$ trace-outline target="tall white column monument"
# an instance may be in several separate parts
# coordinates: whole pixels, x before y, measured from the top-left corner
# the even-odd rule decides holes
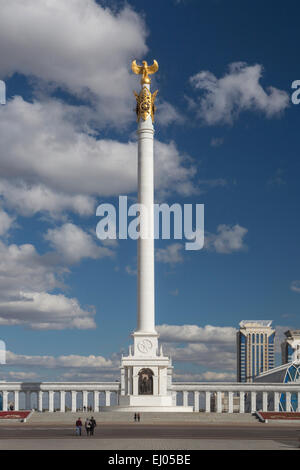
[[[121,369],[121,392],[118,410],[149,411],[193,411],[192,407],[178,407],[174,406],[171,393],[168,389],[171,382],[172,366],[169,358],[163,355],[162,347],[158,346],[158,334],[155,328],[155,298],[154,275],[154,214],[153,210],[154,196],[154,169],[153,150],[154,130],[153,126],[155,110],[154,104],[157,92],[151,93],[149,75],[155,73],[158,69],[158,64],[155,60],[152,66],[148,66],[146,60],[141,67],[132,61],[132,71],[136,74],[142,74],[140,94],[135,93],[136,99],[136,109],[138,125],[138,202],[144,207],[146,217],[141,217],[140,230],[141,235],[138,241],[138,270],[137,293],[137,328],[132,335],[134,344],[130,346],[128,356],[122,358]]]

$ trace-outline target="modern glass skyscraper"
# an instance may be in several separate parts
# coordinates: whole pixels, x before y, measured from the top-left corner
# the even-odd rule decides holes
[[[240,328],[237,334],[237,382],[252,382],[255,376],[257,376],[261,373],[274,368],[275,364],[274,342],[275,336],[275,330],[271,327],[272,321],[268,320],[244,320],[239,323]]]

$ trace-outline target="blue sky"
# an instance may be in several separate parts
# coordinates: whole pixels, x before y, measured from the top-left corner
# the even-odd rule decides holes
[[[116,201],[120,193],[136,199],[136,122],[133,89],[139,90],[139,80],[130,71],[131,60],[158,60],[160,69],[152,80],[152,90],[159,89],[155,127],[156,198],[159,202],[205,204],[206,248],[197,252],[187,252],[179,240],[157,241],[156,248],[165,256],[158,257],[156,265],[156,320],[166,352],[173,356],[176,380],[235,380],[235,330],[242,319],[272,319],[280,339],[286,328],[299,326],[300,277],[299,262],[299,183],[298,135],[300,107],[291,103],[292,82],[300,78],[297,49],[299,5],[295,1],[275,2],[216,0],[97,2],[93,0],[53,1],[50,7],[45,0],[23,2],[12,0],[4,6],[0,21],[0,78],[7,84],[7,104],[0,107],[0,236],[0,313],[1,337],[8,345],[7,365],[2,367],[2,378],[9,380],[101,380],[117,378],[120,354],[127,349],[136,325],[136,243],[128,240],[105,245],[95,237],[97,204]]]

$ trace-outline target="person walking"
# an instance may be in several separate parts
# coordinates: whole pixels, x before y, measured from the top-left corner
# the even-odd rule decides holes
[[[88,437],[90,434],[91,426],[90,419],[88,418],[86,418],[85,425],[86,433]]]
[[[77,435],[81,436],[82,422],[80,417],[79,417],[76,422],[76,435]]]
[[[134,420],[136,423],[137,419],[137,414],[135,412],[134,416]]]
[[[93,416],[92,416],[90,420],[90,435],[93,436],[94,434],[94,430],[96,426],[96,421]]]
[[[138,412],[137,417],[138,422],[140,422],[140,412],[139,414]]]

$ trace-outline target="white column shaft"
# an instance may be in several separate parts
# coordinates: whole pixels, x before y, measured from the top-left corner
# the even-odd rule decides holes
[[[222,413],[222,392],[219,392],[218,390],[217,395],[217,411],[218,413]]]
[[[120,393],[121,395],[125,395],[125,370],[123,367],[121,370],[121,388]]]
[[[87,408],[88,404],[88,393],[87,391],[83,391],[83,407],[85,407],[85,410]]]
[[[61,412],[65,412],[65,393],[66,393],[65,391],[61,391],[60,394],[60,410]]]
[[[98,412],[99,410],[99,393],[98,391],[94,391],[94,396],[93,394],[94,402],[94,412]]]
[[[233,413],[233,392],[228,392],[228,413]]]
[[[267,412],[268,410],[268,392],[263,392],[263,406],[262,408],[263,412]]]
[[[4,391],[2,392],[3,402],[3,411],[7,411],[8,409],[8,391]]]
[[[291,394],[290,392],[286,392],[286,412],[290,412],[291,410]]]
[[[245,411],[245,392],[241,391],[240,390],[239,397],[240,397],[239,404],[239,413],[244,413]]]
[[[19,391],[14,391],[14,409],[15,411],[19,411]]]
[[[126,367],[125,372],[125,383],[126,385],[125,390],[125,394],[131,394],[131,377],[130,368],[128,367]]]
[[[40,391],[38,393],[38,411],[42,412],[43,410],[43,393],[44,392]]]
[[[187,391],[183,391],[183,406],[188,406],[188,393]]]
[[[251,392],[251,413],[255,412],[256,410],[256,392],[252,391]]]
[[[105,404],[106,406],[110,406],[110,402],[111,392],[109,391],[105,391]]]
[[[279,411],[279,406],[280,396],[279,392],[274,392],[274,411],[277,412]]]
[[[49,391],[49,412],[53,412],[54,410],[54,391]]]
[[[205,411],[206,413],[210,413],[211,411],[211,392],[207,391],[205,393]]]
[[[154,191],[154,173],[153,150],[153,127],[151,117],[148,117],[146,121],[140,120],[138,130],[138,202],[145,207],[147,216],[147,224],[146,237],[138,239],[138,290],[137,294],[138,300],[138,320],[137,331],[142,332],[155,332],[154,284],[154,215],[153,211]],[[144,224],[141,232],[146,228]]]
[[[157,396],[158,394],[159,396],[159,385],[158,378],[157,376],[153,376],[153,395]]]
[[[139,376],[138,378],[137,371],[133,368],[131,369],[132,379],[132,394],[136,396],[136,395],[140,394],[138,392],[138,382]]]
[[[71,408],[72,412],[76,412],[77,410],[77,403],[76,399],[77,397],[77,393],[76,391],[72,391],[71,394],[71,399],[72,403]]]
[[[195,391],[194,394],[194,410],[195,412],[199,412],[199,391]]]

